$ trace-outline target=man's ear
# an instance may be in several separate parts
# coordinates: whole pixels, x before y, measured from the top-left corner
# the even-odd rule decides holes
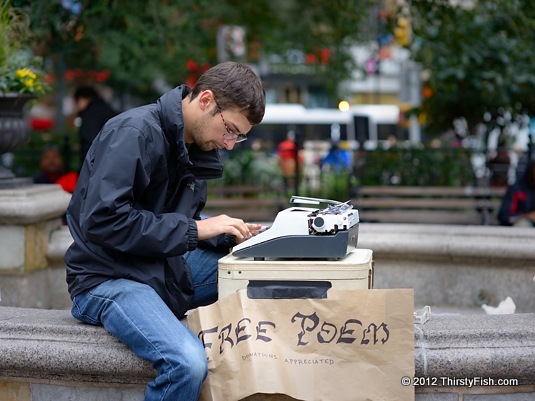
[[[212,91],[210,90],[203,90],[199,95],[199,106],[202,111],[215,107],[215,99]]]

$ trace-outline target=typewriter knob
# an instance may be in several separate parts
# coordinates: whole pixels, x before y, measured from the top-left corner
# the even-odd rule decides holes
[[[325,222],[323,218],[321,217],[316,217],[313,224],[316,228],[320,228],[324,226],[325,224]]]

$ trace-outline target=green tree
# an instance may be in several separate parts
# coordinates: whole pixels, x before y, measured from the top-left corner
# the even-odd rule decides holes
[[[151,94],[154,79],[162,78],[172,86],[182,82],[192,73],[187,60],[194,60],[197,65],[214,65],[217,61],[216,39],[218,28],[224,25],[239,25],[246,28],[250,63],[258,62],[260,55],[281,54],[290,49],[297,49],[320,59],[325,48],[330,50],[328,68],[319,62],[315,71],[331,89],[348,76],[354,66],[349,50],[351,45],[358,40],[359,25],[366,18],[368,9],[373,0],[258,0],[254,2],[227,0],[219,2],[199,0],[13,0],[15,5],[29,9],[36,38],[50,54],[63,54],[69,68],[75,67],[110,70],[112,84],[132,93]]]
[[[535,112],[535,54],[531,50],[535,44],[535,3],[531,0],[476,0],[453,6],[450,0],[411,0],[407,15],[411,19],[412,41],[410,45],[413,59],[421,64],[428,76],[425,85],[428,96],[425,97],[420,111],[425,114],[429,131],[437,133],[451,128],[455,119],[462,118],[466,120],[469,132],[474,134],[478,125],[486,119],[495,120],[505,109],[515,115]]]

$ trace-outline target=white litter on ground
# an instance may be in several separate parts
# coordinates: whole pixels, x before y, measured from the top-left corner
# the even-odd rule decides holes
[[[482,305],[482,307],[487,314],[497,315],[500,314],[514,314],[517,307],[509,295],[508,297],[501,301],[497,307],[490,306],[485,304]]]

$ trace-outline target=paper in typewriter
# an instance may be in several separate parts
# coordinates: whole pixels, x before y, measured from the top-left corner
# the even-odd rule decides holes
[[[414,376],[414,344],[413,289],[379,289],[375,290],[329,290],[327,299],[248,299],[246,290],[241,290],[220,300],[212,305],[194,310],[188,317],[188,326],[203,341],[208,359],[209,373],[202,389],[200,401],[240,400],[256,393],[284,394],[298,400],[316,401],[323,400],[352,401],[369,400],[414,401],[414,387],[401,385],[401,378]],[[273,396],[277,400],[289,399],[284,396]]]

